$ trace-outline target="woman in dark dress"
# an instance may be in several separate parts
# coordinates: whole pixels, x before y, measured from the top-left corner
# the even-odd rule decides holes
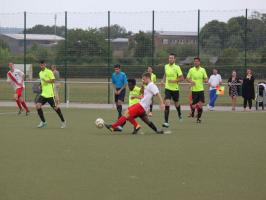
[[[231,97],[232,101],[232,110],[235,111],[236,103],[237,99],[237,96],[241,95],[240,94],[240,88],[241,80],[238,78],[235,70],[233,70],[231,76],[228,80],[229,92],[229,96]]]
[[[247,102],[249,106],[249,111],[251,110],[252,106],[252,100],[256,99],[255,98],[255,94],[254,83],[255,79],[252,73],[251,69],[247,69],[246,74],[246,75],[243,80],[242,89],[242,96],[244,100],[243,104],[244,110],[246,112]]]

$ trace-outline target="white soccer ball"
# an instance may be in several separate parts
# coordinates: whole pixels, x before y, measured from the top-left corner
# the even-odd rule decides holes
[[[95,122],[96,127],[100,129],[104,127],[104,120],[101,118],[97,118]]]

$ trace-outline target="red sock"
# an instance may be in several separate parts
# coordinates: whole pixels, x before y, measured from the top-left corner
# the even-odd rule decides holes
[[[27,113],[29,111],[27,106],[25,102],[26,101],[21,101],[21,104],[23,107],[23,109],[24,107]]]
[[[120,126],[125,123],[125,121],[128,119],[124,116],[121,116],[113,125],[112,123],[112,128],[114,128],[114,129],[119,126]]]
[[[17,106],[20,108],[18,109],[22,109],[21,103],[19,99],[17,101],[16,99]]]
[[[128,120],[135,128],[139,126],[139,125],[135,119],[131,117],[129,117]]]

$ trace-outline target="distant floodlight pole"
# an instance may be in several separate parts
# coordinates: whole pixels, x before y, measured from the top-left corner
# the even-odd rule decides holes
[[[197,41],[198,39],[197,44],[197,55],[199,58],[200,54],[200,9],[198,9],[198,28],[197,32],[198,30],[197,37]]]
[[[65,103],[69,103],[67,101],[67,46],[68,46],[67,42],[68,38],[67,29],[67,11],[65,11],[65,39],[64,54],[64,71],[65,75],[64,73],[65,90]]]
[[[246,9],[245,12],[245,34],[244,49],[244,55],[245,53],[244,58],[244,65],[246,69],[247,67],[247,26],[248,18],[247,20],[248,16],[248,9]]]
[[[26,53],[27,48],[26,37],[26,31],[27,33],[26,27],[27,29],[26,20],[26,11],[24,11],[24,43],[23,41],[24,47],[24,72],[25,76],[24,77],[24,81],[26,81],[26,75],[27,77],[26,68],[26,61],[27,63],[26,57],[27,51]],[[24,95],[25,100],[27,100],[26,95],[26,88],[25,86]]]
[[[155,50],[155,46],[154,42],[156,41],[154,41],[155,31],[154,24],[155,20],[154,9],[152,12],[152,66],[154,66],[154,58]]]
[[[111,48],[110,41],[111,43],[110,39],[111,41],[110,36],[110,11],[108,11],[108,26],[107,31],[108,29],[107,33],[108,49],[107,61],[108,75],[107,74],[108,80],[108,104],[110,104],[110,72],[111,74],[110,70],[110,66],[111,52]]]

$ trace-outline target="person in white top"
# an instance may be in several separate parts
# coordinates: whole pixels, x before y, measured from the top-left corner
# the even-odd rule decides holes
[[[220,74],[218,74],[218,70],[217,69],[213,69],[213,73],[210,77],[208,82],[210,87],[209,90],[209,102],[208,107],[209,105],[209,110],[214,110],[215,104],[216,98],[217,100],[216,87],[222,84],[222,79]]]
[[[143,84],[147,85],[146,86],[144,90],[144,95],[140,102],[129,107],[128,108],[124,115],[121,116],[116,122],[111,125],[109,125],[105,124],[105,127],[111,131],[117,131],[117,127],[121,126],[127,120],[134,126],[134,130],[132,134],[136,134],[140,129],[140,125],[136,122],[135,118],[139,117],[142,118],[142,116],[146,115],[146,111],[148,111],[152,102],[152,100],[153,96],[157,96],[159,98],[161,110],[162,109],[164,108],[164,103],[159,91],[158,87],[151,81],[151,75],[148,71],[142,75]],[[161,130],[158,130],[154,124],[150,121],[148,122],[144,122],[157,133],[165,133]]]
[[[10,70],[8,71],[7,76],[7,82],[9,82],[13,87],[15,91],[14,98],[16,102],[19,109],[18,115],[19,113],[20,115],[23,110],[24,107],[27,116],[29,114],[29,110],[22,96],[22,93],[25,87],[24,80],[24,73],[20,70],[15,68],[13,63],[9,63],[8,66]]]

